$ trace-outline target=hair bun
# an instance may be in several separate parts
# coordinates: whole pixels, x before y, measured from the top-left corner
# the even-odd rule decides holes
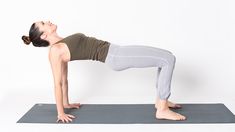
[[[22,40],[23,40],[25,44],[29,45],[31,42],[31,41],[29,37],[30,36],[22,36]]]

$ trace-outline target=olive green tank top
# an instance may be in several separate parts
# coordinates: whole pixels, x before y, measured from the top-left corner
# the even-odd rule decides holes
[[[105,62],[106,56],[107,58],[108,51],[110,44],[109,42],[97,39],[94,37],[89,37],[81,33],[78,33],[71,35],[55,43],[64,42],[68,47],[70,51],[70,55],[71,57],[70,61],[77,60],[92,60],[96,61]]]

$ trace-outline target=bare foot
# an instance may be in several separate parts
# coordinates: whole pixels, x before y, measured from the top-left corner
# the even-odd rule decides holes
[[[168,107],[177,109],[182,108],[182,106],[178,104],[173,103],[169,101],[168,102]]]
[[[161,110],[157,110],[156,114],[156,118],[158,119],[162,119],[175,120],[186,120],[186,117],[180,114],[173,111],[172,111],[168,108],[169,109]]]
[[[176,104],[170,101],[167,101],[167,104],[169,108],[179,109],[183,107],[182,106],[178,104]],[[155,105],[156,110],[157,109],[157,105]]]

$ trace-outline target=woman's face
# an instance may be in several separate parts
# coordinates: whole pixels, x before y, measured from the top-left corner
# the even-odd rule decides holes
[[[36,22],[36,26],[40,29],[38,30],[41,31],[46,35],[49,35],[55,32],[56,32],[57,28],[57,26],[49,21],[38,21],[40,22]]]

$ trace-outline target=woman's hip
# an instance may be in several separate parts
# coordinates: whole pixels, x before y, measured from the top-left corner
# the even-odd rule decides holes
[[[134,68],[151,67],[156,66],[160,67],[170,63],[168,61],[172,58],[175,58],[173,54],[169,51],[162,49],[154,47],[141,45],[132,45],[122,46],[115,44],[111,44],[107,55],[105,63],[106,63],[112,67],[112,69],[117,70],[122,70],[133,67]]]

